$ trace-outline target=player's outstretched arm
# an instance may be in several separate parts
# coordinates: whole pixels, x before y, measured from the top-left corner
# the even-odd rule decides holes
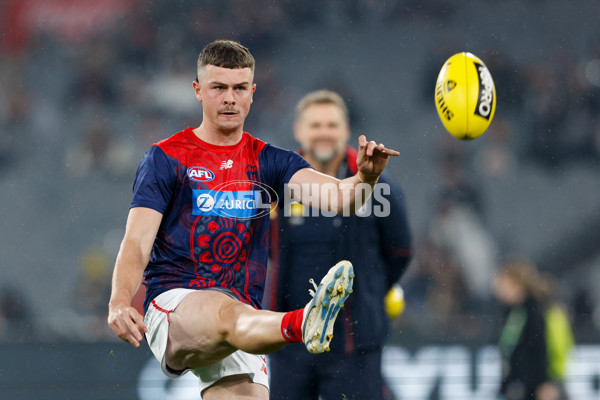
[[[142,317],[136,309],[131,306],[131,302],[141,283],[144,270],[148,262],[151,250],[162,219],[162,214],[149,208],[137,207],[130,210],[127,221],[126,230],[117,258],[113,274],[111,297],[109,303],[108,325],[120,338],[139,348],[144,333],[148,331]]]
[[[361,135],[358,140],[359,147],[357,159],[358,173],[354,176],[341,180],[308,168],[300,170],[293,175],[289,182],[288,187],[291,192],[291,199],[298,201],[305,205],[320,208],[327,211],[332,211],[344,215],[353,214],[367,202],[378,179],[385,168],[390,156],[398,156],[399,152],[385,147],[382,143],[377,144],[373,141],[367,141],[365,136]]]

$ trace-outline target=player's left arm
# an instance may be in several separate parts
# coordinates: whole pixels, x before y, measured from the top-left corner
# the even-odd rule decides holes
[[[385,147],[382,143],[378,144],[374,141],[367,141],[366,136],[362,135],[358,138],[358,150],[357,161],[358,171],[356,175],[342,180],[319,172],[309,168],[305,168],[298,171],[291,177],[288,186],[292,191],[291,195],[293,199],[306,205],[317,206],[322,209],[334,211],[340,214],[353,214],[365,204],[372,193],[374,187],[386,166],[390,156],[398,156],[399,152]]]

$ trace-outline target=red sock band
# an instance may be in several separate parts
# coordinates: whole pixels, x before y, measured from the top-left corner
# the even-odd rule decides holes
[[[302,342],[302,335],[301,328],[303,316],[303,309],[298,309],[298,310],[287,312],[283,317],[281,325],[281,332],[283,337],[287,342],[291,343],[295,343]]]

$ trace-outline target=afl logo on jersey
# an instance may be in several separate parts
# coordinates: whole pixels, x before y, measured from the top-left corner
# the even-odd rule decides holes
[[[188,168],[187,173],[190,179],[197,181],[204,182],[208,182],[213,180],[215,176],[212,171],[204,167],[198,167],[196,166]]]

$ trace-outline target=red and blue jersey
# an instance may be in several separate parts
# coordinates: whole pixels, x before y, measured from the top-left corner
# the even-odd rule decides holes
[[[311,166],[295,152],[269,145],[245,132],[240,142],[231,146],[212,145],[198,138],[190,127],[166,139],[153,145],[143,158],[138,168],[134,185],[131,207],[147,207],[164,214],[144,276],[144,283],[147,287],[144,310],[157,295],[172,288],[226,288],[240,300],[257,308],[261,308],[269,246],[270,206],[282,195],[284,186],[296,171]]]

